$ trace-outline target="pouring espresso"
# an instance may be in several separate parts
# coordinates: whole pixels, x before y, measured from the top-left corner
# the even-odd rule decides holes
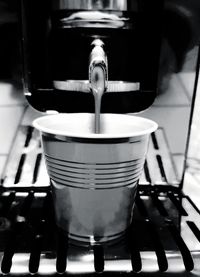
[[[90,55],[89,70],[89,79],[91,92],[93,93],[95,105],[95,133],[100,133],[100,121],[101,103],[103,94],[106,92],[107,86],[108,73],[107,58],[105,53],[103,49],[103,43],[100,39],[96,39],[91,43],[94,47]]]

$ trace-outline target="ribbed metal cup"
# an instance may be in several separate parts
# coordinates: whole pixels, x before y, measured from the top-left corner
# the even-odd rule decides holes
[[[67,232],[70,238],[83,242],[96,243],[108,241],[120,237],[127,229],[131,221],[135,195],[138,181],[143,168],[145,158],[148,146],[149,134],[157,129],[157,124],[147,119],[126,115],[104,114],[101,119],[102,125],[102,134],[96,134],[92,133],[92,129],[94,118],[92,114],[58,114],[37,119],[33,125],[41,131],[43,148],[48,172],[51,180],[57,225]]]

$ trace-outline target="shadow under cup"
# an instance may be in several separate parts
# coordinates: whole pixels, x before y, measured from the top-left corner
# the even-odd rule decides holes
[[[122,235],[131,223],[133,209],[138,180],[142,171],[148,146],[149,134],[157,129],[157,124],[150,120],[143,118],[130,115],[106,114],[101,114],[101,134],[96,134],[93,132],[94,122],[94,114],[58,114],[41,117],[35,120],[33,124],[41,133],[43,149],[47,168],[51,180],[56,220],[57,225],[68,233],[69,237],[82,242],[95,243],[104,242],[118,238]]]

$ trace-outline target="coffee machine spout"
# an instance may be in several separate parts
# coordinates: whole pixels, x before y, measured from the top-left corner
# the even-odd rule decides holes
[[[117,80],[108,80],[108,64],[106,52],[104,50],[104,43],[100,38],[96,38],[91,42],[92,49],[89,56],[89,70],[88,75],[89,75],[87,80],[54,80],[53,85],[56,90],[63,91],[91,93],[95,96],[98,93],[99,96],[107,92],[117,93],[118,92],[138,92],[140,89],[140,82],[133,82]]]
[[[89,61],[89,80],[90,90],[94,95],[97,94],[101,94],[101,95],[105,92],[106,92],[108,85],[108,72],[107,57],[103,47],[104,44],[102,40],[98,39],[95,39],[92,43],[93,48],[90,54]]]

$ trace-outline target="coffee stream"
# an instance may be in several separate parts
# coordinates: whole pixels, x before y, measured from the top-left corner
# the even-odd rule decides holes
[[[92,80],[91,80],[93,84],[92,88],[92,92],[94,97],[95,107],[95,117],[94,128],[96,134],[101,133],[101,122],[100,118],[101,110],[101,106],[102,96],[105,91],[105,74],[104,69],[103,67],[99,65],[100,66],[95,66],[94,70],[93,68]]]

